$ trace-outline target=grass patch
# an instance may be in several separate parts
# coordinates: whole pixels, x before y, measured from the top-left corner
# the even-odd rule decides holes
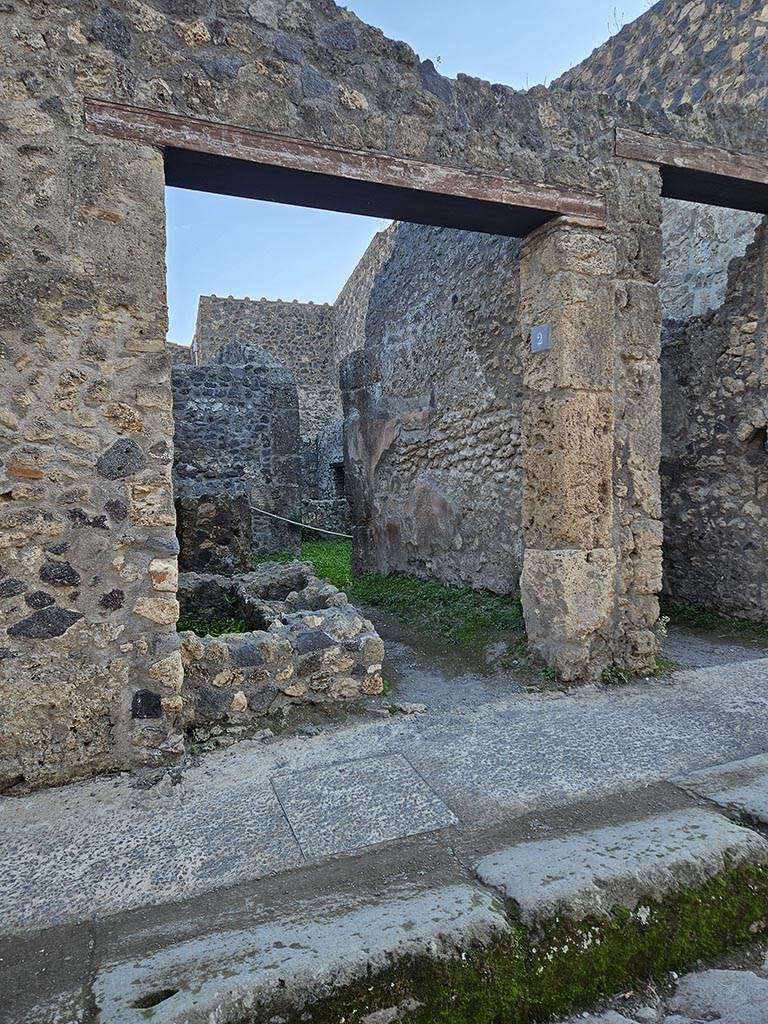
[[[339,589],[344,591],[351,597],[350,590],[353,580],[351,567],[352,551],[352,542],[344,539],[328,540],[315,540],[304,540],[301,549],[302,560],[312,562],[317,577],[327,580]]]
[[[524,657],[527,652],[521,602],[514,598],[475,591],[468,587],[449,587],[434,581],[421,580],[401,573],[369,573],[353,576],[351,567],[352,542],[344,539],[329,540],[305,540],[302,544],[300,559],[311,562],[318,577],[327,580],[347,594],[351,601],[385,610],[427,635],[438,636],[463,648],[480,648],[502,639],[509,641],[508,656]],[[284,552],[274,556],[257,556],[254,565],[269,561],[285,561],[297,556]]]
[[[201,616],[191,613],[185,613],[179,617],[177,624],[177,632],[191,631],[200,636],[218,636],[229,633],[244,633],[248,631],[245,620],[238,617],[225,617],[214,619],[206,619]]]
[[[721,615],[699,607],[678,604],[665,598],[660,601],[662,611],[673,624],[713,632],[724,632],[768,643],[768,623],[762,623]]]

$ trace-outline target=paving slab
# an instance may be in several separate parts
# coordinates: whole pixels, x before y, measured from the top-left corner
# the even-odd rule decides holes
[[[768,755],[759,755],[689,773],[675,781],[688,792],[707,799],[725,809],[748,817],[757,822],[768,824]]]
[[[457,824],[458,819],[443,802],[422,780],[402,755],[396,755],[352,761],[321,768],[286,774],[271,780],[304,855],[310,858],[319,858],[344,852],[350,852],[381,843]]]
[[[154,1024],[197,1024],[240,1020],[276,1000],[295,1007],[385,967],[403,957],[448,957],[474,943],[485,944],[510,930],[501,908],[488,894],[477,888],[460,885],[414,895],[407,899],[383,899],[351,913],[337,915],[319,900],[308,916],[274,920],[250,930],[224,932],[166,948],[151,955],[107,966],[98,972],[92,989],[101,1020],[114,1024],[144,1024],[149,1016]],[[151,1014],[135,1004],[154,1000]]]
[[[595,690],[553,695],[515,695],[477,707],[351,723],[311,737],[280,737],[267,744],[249,740],[207,756],[172,785],[170,779],[144,790],[128,777],[106,778],[23,797],[0,799],[0,934],[103,917],[132,907],[160,905],[287,870],[320,856],[319,849],[338,849],[343,834],[349,845],[338,853],[354,853],[361,833],[355,826],[321,837],[303,853],[271,784],[294,773],[319,771],[313,792],[305,776],[305,809],[330,794],[322,771],[343,762],[403,757],[460,822],[456,829],[500,827],[521,816],[633,791],[714,763],[768,753],[768,660],[674,674],[673,680],[651,680],[608,691]]]
[[[768,841],[756,833],[739,826],[719,814],[694,808],[551,840],[522,843],[483,858],[475,868],[479,879],[516,903],[524,923],[533,924],[562,914],[578,920],[591,915],[603,916],[619,905],[633,911],[645,898],[657,900],[677,889],[701,884],[726,869],[745,863],[768,863]]]
[[[87,919],[158,902],[167,902],[241,880],[283,871],[302,862],[302,854],[273,790],[265,781],[248,789],[213,786],[206,791],[172,786],[169,778],[152,790],[137,790],[127,778],[71,786],[4,803],[0,839],[0,928],[5,933]]]
[[[768,981],[749,971],[721,970],[709,970],[688,975],[680,980],[675,994],[669,1003],[669,1009],[673,1012],[696,1021],[722,1021],[728,1024],[764,1024],[768,1019]]]

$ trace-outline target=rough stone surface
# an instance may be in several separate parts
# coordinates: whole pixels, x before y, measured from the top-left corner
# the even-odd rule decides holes
[[[504,916],[488,895],[471,886],[455,886],[405,898],[381,900],[344,915],[324,913],[316,902],[310,916],[279,919],[248,932],[223,933],[104,969],[94,982],[95,997],[104,1017],[114,1024],[134,1024],[137,1015],[133,1005],[142,995],[165,989],[179,989],[179,978],[185,979],[181,991],[155,1008],[151,1017],[160,1024],[206,1024],[209,1020],[234,1021],[273,1001],[275,990],[280,987],[282,1005],[298,1008],[334,988],[371,975],[395,962],[427,955],[440,958],[453,956],[467,945],[484,945],[510,930]]]
[[[667,325],[662,352],[663,409],[664,423],[661,471],[664,520],[664,592],[677,601],[761,622],[768,618],[768,227],[766,223],[743,257],[731,263],[726,301],[716,310],[684,322]]]
[[[304,854],[309,857],[316,858],[352,851],[400,838],[457,824],[458,819],[424,782],[402,755],[395,754],[388,758],[375,758],[296,773],[286,773],[274,782],[275,789]],[[324,799],[318,800],[317,791],[322,792]]]
[[[243,361],[237,354],[237,346],[258,348],[276,360],[291,374],[297,386],[300,411],[300,429],[302,434],[315,434],[340,414],[340,399],[336,369],[334,319],[333,307],[325,304],[303,303],[295,301],[236,299],[202,295],[199,300],[196,328],[192,346],[196,363],[200,365],[213,361]]]
[[[763,754],[753,757],[704,769],[681,778],[678,783],[687,790],[716,804],[724,809],[768,826],[768,759]]]
[[[344,456],[343,419],[339,418],[331,422],[315,435],[303,438],[302,455],[302,522],[347,534],[350,529],[345,477]]]
[[[355,563],[359,570],[396,571],[504,593],[515,592],[522,564],[520,425],[522,382],[522,343],[517,315],[519,288],[517,273],[519,240],[412,225],[398,225],[376,237],[339,298],[345,326],[339,336],[361,347],[344,361],[342,381],[345,410],[347,488],[355,534]]]
[[[497,888],[519,908],[523,921],[532,924],[560,915],[578,920],[591,915],[607,915],[615,907],[623,907],[640,917],[654,911],[642,901],[657,901],[676,889],[696,886],[721,873],[726,867],[749,863],[768,863],[768,841],[751,830],[740,827],[718,814],[699,809],[682,811],[560,839],[521,844],[485,858],[476,866],[477,875],[483,883]]]
[[[80,921],[146,905],[169,903],[254,878],[279,873],[302,862],[301,853],[271,786],[273,779],[348,762],[376,759],[384,766],[395,753],[402,756],[466,828],[501,829],[495,845],[467,858],[471,866],[485,853],[510,845],[510,824],[525,815],[540,821],[528,839],[555,838],[541,818],[571,806],[613,797],[623,813],[639,792],[704,766],[766,750],[765,717],[768,712],[767,660],[676,674],[673,683],[640,683],[617,691],[580,691],[575,695],[508,695],[503,690],[480,706],[453,705],[434,713],[386,716],[310,737],[278,737],[268,742],[247,741],[211,754],[173,779],[145,789],[126,774],[5,800],[0,815],[0,923],[8,933]],[[333,804],[333,791],[322,787],[325,776],[302,775],[316,802]],[[357,791],[374,816],[381,813],[376,786]],[[456,691],[456,678],[443,678],[444,689]],[[172,687],[180,676],[168,671],[163,677]],[[573,827],[586,827],[580,811]]]
[[[768,1017],[768,978],[748,970],[711,969],[686,975],[677,982],[673,995],[661,998],[653,1004],[626,1010],[627,1017],[612,1010],[596,1014],[582,1014],[569,1019],[565,1024],[700,1024],[704,1022],[721,1022],[725,1024],[763,1024]]]
[[[287,372],[278,366],[243,364],[175,367],[172,377],[175,422],[174,479],[181,566],[182,570],[227,573],[248,571],[254,553],[268,553],[298,548],[298,529],[260,514],[258,508],[286,518],[295,518],[300,504],[299,410],[296,388]]]
[[[163,155],[158,148],[87,132],[82,114],[85,96],[117,101],[333,145],[605,193],[621,280],[655,280],[659,235],[655,204],[648,207],[647,171],[625,167],[613,155],[616,123],[690,139],[764,155],[766,132],[764,111],[731,109],[661,114],[590,92],[536,89],[521,93],[464,76],[446,81],[404,44],[389,40],[328,0],[224,5],[217,19],[199,5],[118,0],[98,12],[70,2],[52,6],[4,5],[0,60],[10,72],[3,95],[0,327],[2,331],[2,494],[0,532],[2,571],[34,588],[49,545],[67,544],[66,558],[84,581],[70,603],[82,619],[60,636],[43,641],[6,632],[29,613],[21,598],[5,610],[0,646],[13,654],[0,661],[2,785],[35,785],[132,765],[161,763],[178,755],[179,707],[167,691],[162,719],[131,719],[132,693],[144,687],[152,667],[177,649],[170,604],[161,619],[133,613],[155,594],[149,567],[159,540],[173,539],[171,358],[166,346]],[[658,473],[649,467],[654,441],[642,430],[647,399],[656,387],[644,341],[634,365],[616,372],[616,419],[626,431],[615,451],[632,484],[632,503],[648,502],[650,521]],[[637,618],[637,647],[645,645],[653,598],[628,589],[616,633],[633,643],[627,621]],[[310,66],[334,88],[323,98],[304,94],[301,75]],[[113,611],[99,606],[100,596],[114,589],[125,590],[124,606]],[[644,557],[646,542],[636,540],[634,511],[624,531],[624,542]],[[126,520],[108,517],[116,501],[128,507]],[[328,45],[323,38],[352,39],[357,45]],[[645,454],[634,451],[635,438],[648,445]],[[108,453],[107,476],[96,465]]]
[[[201,637],[189,631],[181,634],[184,681],[182,692],[185,725],[198,736],[214,727],[234,735],[289,704],[345,699],[381,693],[384,646],[372,624],[347,603],[346,596],[329,583],[316,579],[308,562],[264,563],[248,574],[228,577],[184,573],[179,581],[182,611],[208,620],[226,616],[240,619],[252,631]]]

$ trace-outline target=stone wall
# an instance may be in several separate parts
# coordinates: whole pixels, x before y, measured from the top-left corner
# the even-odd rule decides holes
[[[164,163],[161,148],[92,132],[85,125],[85,98],[90,97],[277,133],[288,137],[606,194],[609,202],[609,230],[621,243],[620,261],[644,247],[621,227],[631,220],[653,245],[658,225],[643,221],[644,188],[637,196],[612,148],[617,123],[726,147],[736,137],[743,153],[765,154],[766,119],[737,109],[653,116],[609,97],[536,89],[522,93],[465,76],[449,81],[402,43],[391,40],[328,0],[166,4],[157,0],[82,3],[65,0],[55,5],[4,4],[0,10],[0,61],[3,67],[0,168],[0,461],[0,567],[5,593],[0,631],[0,786],[34,785],[174,758],[182,749],[181,661],[178,642],[171,440],[173,436],[165,286]],[[616,608],[617,658],[632,607]],[[647,389],[625,397],[634,412],[646,403]]]
[[[663,249],[660,291],[664,316],[669,319],[684,320],[718,308],[725,301],[729,266],[732,259],[742,257],[764,218],[751,213],[666,199],[663,204],[664,215],[662,223]]]
[[[185,570],[227,573],[249,571],[253,554],[296,549],[299,541],[297,529],[254,512],[257,507],[292,519],[300,509],[300,459],[298,399],[295,383],[283,368],[256,364],[226,365],[213,363],[202,366],[174,368],[172,376],[175,429],[174,488],[180,549],[180,567]]]
[[[610,92],[647,106],[660,105],[673,110],[681,104],[703,105],[720,102],[768,105],[768,78],[765,72],[765,43],[768,30],[768,7],[763,0],[660,0],[653,7],[600,46],[584,61],[558,78],[553,84],[554,88],[582,88],[597,92]]]
[[[371,279],[371,260],[363,261],[359,282],[354,274],[344,292],[367,296],[367,306],[358,298],[354,321],[364,333],[365,347],[342,364],[345,405],[347,486],[356,541],[356,562],[358,570],[401,571],[454,584],[514,593],[521,568],[522,544],[520,533],[521,464],[520,459],[521,344],[517,315],[519,241],[511,239],[445,229],[400,225],[387,232],[384,258],[377,251]]]
[[[302,522],[309,525],[347,534],[350,529],[348,504],[346,498],[343,427],[343,421],[340,417],[329,424],[314,437],[303,439],[302,477]]]
[[[665,540],[664,591],[676,600],[759,621],[768,621],[768,446],[765,439],[768,420],[768,231],[764,225],[745,256],[732,264],[725,304],[715,311],[668,327],[662,352],[664,432],[662,471]]]
[[[768,7],[762,0],[662,0],[592,53],[586,60],[557,79],[553,88],[601,90],[652,107],[678,108],[680,104],[702,104],[727,101],[752,106],[768,107],[768,77],[765,59]],[[665,200],[663,227],[665,245],[659,286],[666,318],[685,319],[718,307],[724,300],[730,260],[743,255],[762,218],[750,213]],[[732,139],[731,148],[739,149],[739,138]]]
[[[366,323],[371,293],[381,268],[387,261],[395,244],[403,245],[406,238],[416,238],[421,228],[416,225],[410,225],[410,235],[403,236],[399,225],[394,224],[375,235],[339,294],[334,304],[334,327],[336,339],[336,357],[338,363],[355,350],[364,348],[366,344]]]
[[[247,574],[226,577],[191,573],[180,575],[181,611],[210,622],[223,614],[240,618],[249,631],[204,637],[185,631],[181,635],[185,679],[182,694],[185,700],[184,725],[196,739],[207,739],[212,732],[238,738],[290,704],[323,703],[379,694],[383,691],[382,668],[384,645],[372,625],[348,602],[345,594],[315,576],[309,562],[263,563]]]
[[[333,308],[328,305],[291,301],[238,299],[200,296],[196,328],[193,344],[197,364],[209,363],[223,345],[244,345],[258,348],[276,358],[293,376],[299,389],[301,434],[314,434],[327,423],[341,414],[336,368]]]
[[[173,365],[189,366],[194,365],[194,353],[192,347],[188,345],[183,345],[168,341],[167,348]]]

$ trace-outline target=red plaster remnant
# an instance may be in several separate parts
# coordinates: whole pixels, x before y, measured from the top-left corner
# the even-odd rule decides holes
[[[17,463],[11,463],[6,466],[6,476],[34,480],[42,479],[44,475],[43,472],[32,467]]]
[[[92,218],[114,223],[120,223],[125,219],[124,215],[116,211],[106,209],[92,206],[79,206],[76,211],[79,216],[85,218]]]

